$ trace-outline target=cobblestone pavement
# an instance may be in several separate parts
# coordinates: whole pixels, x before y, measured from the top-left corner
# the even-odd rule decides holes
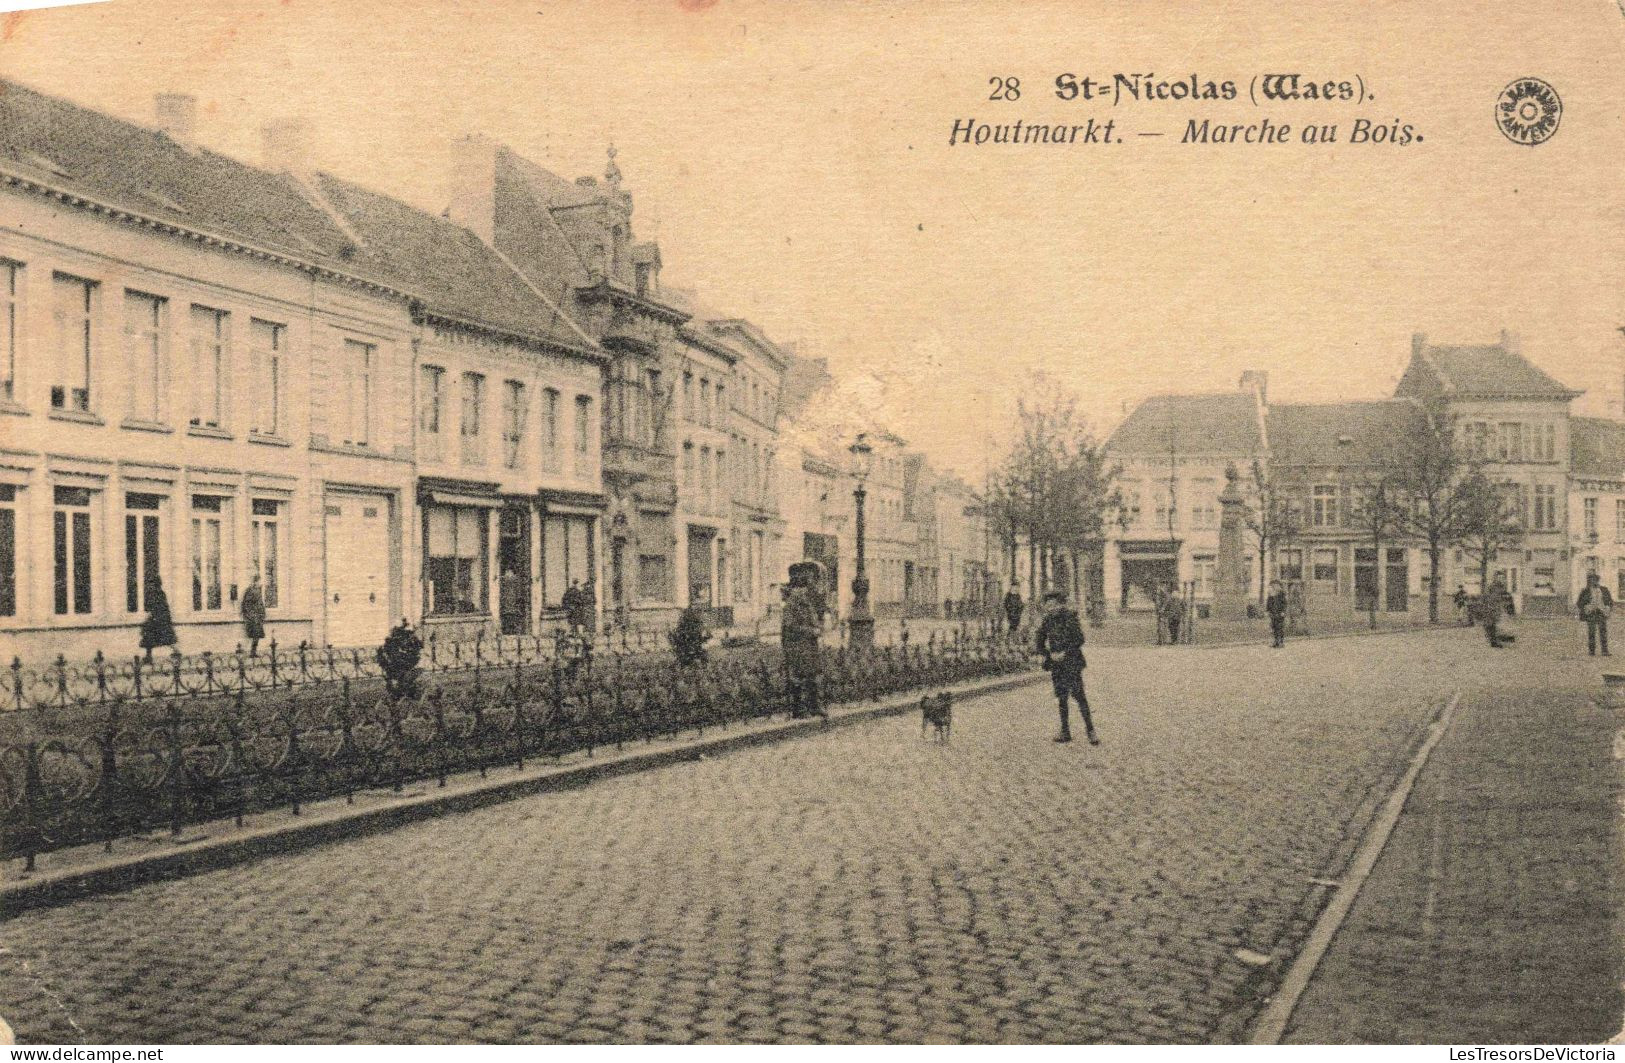
[[[726,1041],[1199,1041],[1236,1036],[1255,1007],[1258,971],[1236,953],[1289,954],[1328,868],[1339,868],[1436,707],[1458,683],[1483,684],[1520,666],[1490,654],[1470,631],[1447,631],[1264,647],[1103,649],[1090,655],[1089,680],[1105,745],[1052,745],[1053,703],[1042,685],[960,704],[950,745],[922,742],[917,720],[897,717],[440,819],[382,834],[21,916],[0,925],[0,1007],[23,1041],[155,1042]]]
[[[1573,623],[1530,626],[1518,645],[1520,660],[1534,654],[1548,662],[1536,686],[1527,675],[1464,698],[1452,726],[1427,763],[1382,855],[1296,1010],[1285,1040],[1303,1043],[1596,1043],[1619,1034],[1622,1015],[1618,824],[1620,816],[1615,712],[1598,704],[1600,663],[1585,656],[1583,628]]]

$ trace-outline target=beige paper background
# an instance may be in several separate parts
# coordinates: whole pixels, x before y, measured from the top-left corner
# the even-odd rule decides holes
[[[1514,328],[1534,362],[1587,394],[1575,412],[1620,414],[1625,357],[1625,97],[1625,12],[1611,0],[1546,3],[1206,4],[1133,3],[783,4],[740,0],[582,3],[181,2],[115,2],[3,17],[0,72],[44,90],[145,122],[157,90],[196,93],[204,144],[254,160],[262,123],[296,114],[313,122],[317,166],[439,211],[451,137],[482,131],[568,175],[602,172],[610,139],[637,202],[637,236],[660,239],[669,282],[700,288],[709,303],[757,320],[776,338],[798,342],[864,391],[880,417],[935,459],[979,483],[989,437],[1002,435],[1023,374],[1041,366],[1074,383],[1103,432],[1146,394],[1231,387],[1243,367],[1270,370],[1272,397],[1301,401],[1384,395],[1405,364],[1413,329],[1441,342],[1475,342]],[[1223,79],[1291,69],[1318,77],[1363,77],[1376,100],[1361,107],[1167,103],[1133,108],[1058,101],[1049,92],[1054,75],[1135,72]],[[1291,123],[1402,119],[1425,137],[1409,147],[1180,145],[1185,117],[1250,122],[1265,114]],[[953,120],[1082,122],[1090,116],[1169,134],[1107,147],[948,147]],[[1512,145],[1493,127],[1492,106],[1502,86],[1528,74],[1554,84],[1566,107],[1558,135],[1536,149]],[[1019,75],[1026,91],[1019,105],[988,103],[988,77]]]

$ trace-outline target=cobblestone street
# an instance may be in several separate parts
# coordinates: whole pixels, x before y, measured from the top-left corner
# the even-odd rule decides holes
[[[921,741],[917,717],[882,719],[810,738],[633,775],[17,918],[0,925],[0,1006],[23,1042],[996,1041],[1195,1042],[1239,1037],[1257,1005],[1257,954],[1286,963],[1335,876],[1435,710],[1456,689],[1481,690],[1529,665],[1515,653],[1491,655],[1473,631],[1444,631],[1227,648],[1107,648],[1091,653],[1088,680],[1104,745],[1052,745],[1055,717],[1046,685],[961,703],[949,746]]]

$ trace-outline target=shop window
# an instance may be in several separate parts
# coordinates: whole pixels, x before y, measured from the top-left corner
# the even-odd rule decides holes
[[[444,616],[482,613],[487,610],[488,555],[487,544],[487,512],[482,508],[433,505],[425,511],[425,615]]]

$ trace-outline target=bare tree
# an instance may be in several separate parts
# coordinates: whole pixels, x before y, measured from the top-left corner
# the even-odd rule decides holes
[[[1480,594],[1488,585],[1488,570],[1500,551],[1518,546],[1523,542],[1526,531],[1523,498],[1518,494],[1517,485],[1492,483],[1481,470],[1476,469],[1464,479],[1460,489],[1464,500],[1459,542],[1463,552],[1478,563]]]
[[[1401,533],[1423,541],[1429,554],[1429,621],[1437,623],[1440,564],[1444,550],[1459,542],[1474,504],[1474,490],[1468,486],[1478,465],[1457,431],[1456,420],[1441,399],[1421,404],[1383,448],[1380,464],[1394,486],[1396,526]]]
[[[1264,601],[1267,583],[1268,560],[1284,546],[1298,539],[1302,528],[1301,509],[1293,485],[1284,482],[1272,471],[1266,469],[1261,459],[1255,458],[1251,468],[1251,497],[1246,511],[1245,524],[1257,543],[1259,572],[1258,591],[1260,603]]]
[[[1355,501],[1349,522],[1363,531],[1373,551],[1376,583],[1368,599],[1369,626],[1377,627],[1377,614],[1384,572],[1384,544],[1399,533],[1400,522],[1399,489],[1391,472],[1382,466],[1363,469],[1357,473],[1351,486]]]

